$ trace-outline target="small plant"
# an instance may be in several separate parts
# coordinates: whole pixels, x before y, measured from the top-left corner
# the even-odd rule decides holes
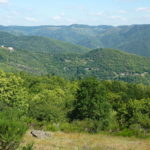
[[[60,125],[55,123],[51,123],[46,126],[46,130],[55,132],[60,130],[59,126]]]
[[[22,147],[20,150],[33,150],[33,145],[35,144],[31,143],[30,144],[26,144],[28,145]]]

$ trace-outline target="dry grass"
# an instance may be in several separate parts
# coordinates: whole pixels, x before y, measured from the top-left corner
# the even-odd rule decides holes
[[[25,136],[23,140],[23,144],[34,142],[34,149],[37,150],[150,150],[150,140],[139,139],[133,138],[128,138],[112,136],[98,134],[94,135],[79,133],[64,133],[60,132],[52,133],[52,135],[50,138],[46,139],[39,139],[35,138],[30,135],[30,132],[28,132]]]

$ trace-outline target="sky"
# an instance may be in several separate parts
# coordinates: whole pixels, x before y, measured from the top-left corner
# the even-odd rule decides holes
[[[120,25],[143,24],[150,24],[150,0],[0,0],[0,25],[17,25],[26,26],[49,25],[66,25],[77,24],[98,25],[112,25],[116,26]]]

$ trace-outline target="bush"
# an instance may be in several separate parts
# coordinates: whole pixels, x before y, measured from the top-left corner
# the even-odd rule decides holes
[[[69,123],[65,122],[67,123],[62,123],[60,126],[60,130],[64,132],[83,132],[83,127],[81,126],[76,125],[78,124],[73,123]]]
[[[25,113],[29,112],[28,111],[28,106],[29,108],[28,101],[28,94],[27,90],[23,87],[23,80],[19,77],[16,76],[12,74],[7,74],[2,71],[0,71],[0,99],[1,103],[2,103],[7,106],[12,108],[16,107],[19,110]]]
[[[114,133],[115,135],[119,136],[132,137],[145,138],[150,137],[150,133],[149,135],[150,132],[149,132],[142,128],[137,124],[133,125],[132,126],[132,127],[124,129],[118,132]]]
[[[8,112],[8,110],[4,112],[0,112],[0,119],[1,117],[0,122],[0,149],[5,150],[16,150],[19,146],[21,139],[26,131],[27,129],[27,127],[25,123],[21,119],[18,114],[18,113],[13,110],[9,110]]]
[[[59,121],[64,119],[64,117],[62,113],[59,108],[55,106],[48,103],[32,103],[34,104],[30,105],[30,109],[29,112],[31,118],[32,116],[32,118],[37,120],[38,121],[43,122],[41,121],[54,122],[59,122]]]
[[[45,129],[46,127],[46,130],[55,132],[60,130],[59,124],[53,123],[49,123],[51,124],[46,125]]]
[[[150,137],[150,130],[147,130],[143,128],[140,124],[132,124],[129,129],[133,131],[135,136],[141,138]]]
[[[37,120],[38,121],[43,122],[41,121],[53,122],[57,122],[61,121],[65,119],[65,114],[64,109],[65,111],[64,104],[64,103],[62,99],[61,100],[61,95],[54,90],[46,90],[34,96],[31,102],[30,103],[29,110],[29,114],[32,118]]]
[[[128,129],[124,129],[116,133],[115,134],[115,135],[120,136],[130,137],[135,136],[135,134],[133,130]]]
[[[64,123],[60,124],[60,130],[64,132],[85,132],[92,133],[96,133],[102,130],[103,130],[103,123],[100,123],[100,121],[94,121],[90,119],[86,119],[88,120],[83,120],[81,121],[77,120],[70,123]]]

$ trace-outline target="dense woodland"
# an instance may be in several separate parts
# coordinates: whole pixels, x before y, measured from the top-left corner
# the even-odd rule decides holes
[[[72,53],[72,54],[64,52],[60,53],[55,52],[55,54],[38,52],[33,52],[25,50],[15,50],[11,51],[6,47],[4,48],[0,48],[0,68],[7,72],[16,72],[21,71],[36,75],[47,75],[47,74],[59,76],[72,80],[81,78],[94,76],[94,77],[105,80],[120,80],[128,82],[150,84],[150,58],[135,55],[122,52],[118,50],[110,49],[102,49],[102,48],[90,51],[82,54]]]
[[[1,118],[0,123],[0,137],[1,149],[6,149],[12,150],[18,147],[22,137],[27,129],[32,128],[53,131],[76,132],[85,132],[94,133],[105,132],[111,134],[126,136],[146,137],[150,137],[150,86],[146,86],[142,84],[134,84],[123,82],[124,81],[99,80],[95,78],[85,78],[83,79],[70,81],[66,79],[56,76],[35,76],[24,73],[20,73],[14,74],[1,71],[0,74],[0,95],[1,99],[0,104],[0,114]],[[29,145],[23,149],[31,147],[31,145]]]

